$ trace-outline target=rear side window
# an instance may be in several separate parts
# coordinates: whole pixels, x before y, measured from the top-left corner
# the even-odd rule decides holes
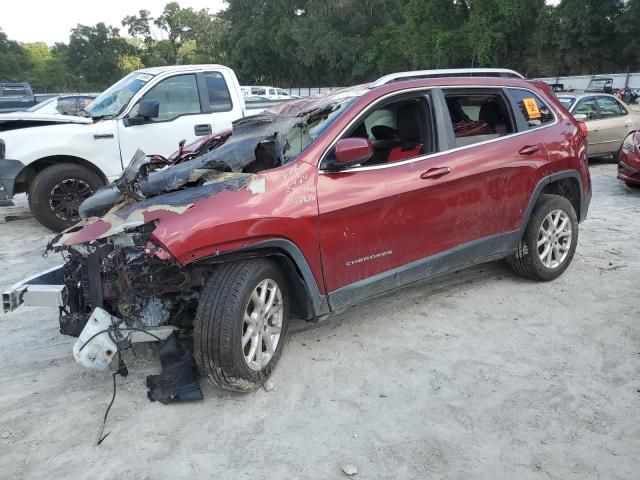
[[[217,72],[209,72],[204,74],[208,93],[210,111],[217,112],[232,110],[232,103],[229,91],[223,75]]]
[[[451,120],[455,139],[456,147],[460,147],[498,138],[516,132],[505,98],[500,91],[490,91],[484,90],[476,92],[466,91],[446,93],[445,97]]]
[[[602,119],[617,117],[627,114],[627,112],[618,101],[610,97],[600,96],[602,97],[597,97],[597,101],[601,117]]]
[[[555,121],[555,116],[549,107],[535,94],[529,90],[519,89],[509,89],[514,105],[516,111],[521,113],[530,129],[536,128]]]
[[[16,86],[14,87],[6,87],[2,88],[2,97],[7,98],[21,98],[27,95],[26,89],[23,87]]]

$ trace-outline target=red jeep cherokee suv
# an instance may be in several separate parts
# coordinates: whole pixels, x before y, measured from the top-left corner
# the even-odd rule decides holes
[[[408,283],[488,261],[506,258],[517,274],[536,280],[554,280],[568,268],[578,243],[578,222],[586,217],[591,195],[584,131],[542,82],[528,81],[511,71],[496,69],[409,72],[386,76],[371,84],[340,90],[323,96],[284,103],[262,114],[237,121],[233,129],[165,159],[139,153],[119,180],[82,204],[83,221],[52,240],[48,248],[65,251],[66,264],[16,285],[4,293],[5,311],[24,304],[53,304],[59,307],[61,332],[84,338],[82,347],[102,336],[125,339],[143,331],[163,339],[173,330],[192,335],[197,366],[214,384],[233,390],[250,391],[264,383],[281,356],[291,316],[312,321]],[[109,327],[90,337],[81,332],[106,315]],[[87,364],[101,356],[108,361],[117,349],[96,346]]]

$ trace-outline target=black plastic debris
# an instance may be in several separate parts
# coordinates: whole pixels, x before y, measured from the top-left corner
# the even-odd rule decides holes
[[[176,335],[173,334],[161,343],[159,350],[160,361],[162,366],[162,373],[158,375],[151,375],[147,377],[148,397],[151,401],[158,401],[165,404],[175,401],[193,401],[202,400],[203,396],[197,381],[196,365],[191,352]]]

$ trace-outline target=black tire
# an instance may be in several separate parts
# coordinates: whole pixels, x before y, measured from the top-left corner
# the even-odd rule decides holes
[[[37,174],[29,186],[29,206],[34,216],[41,224],[50,229],[59,232],[77,223],[80,219],[78,211],[79,206],[82,201],[92,195],[96,190],[105,184],[101,177],[94,172],[80,165],[64,163],[48,167]]]
[[[523,236],[516,252],[507,259],[514,272],[526,278],[544,281],[549,281],[558,278],[568,267],[574,255],[578,239],[578,219],[574,208],[570,201],[564,197],[556,195],[542,195],[534,207]],[[569,248],[566,257],[556,266],[549,268],[544,265],[540,257],[537,244],[540,230],[548,215],[557,210],[564,212],[568,217],[571,228],[571,235]]]
[[[638,184],[630,182],[625,182],[628,187],[635,189],[640,189],[640,184]]]
[[[194,323],[194,356],[199,369],[214,384],[224,389],[239,392],[249,392],[255,390],[264,384],[279,361],[287,337],[289,308],[289,298],[284,277],[275,263],[267,259],[251,260],[224,264],[217,267],[202,291]],[[251,355],[252,339],[248,349],[242,345],[243,335],[248,327],[244,321],[245,310],[251,308],[249,303],[253,293],[261,283],[268,279],[274,281],[280,289],[282,304],[282,322],[279,340],[274,352],[267,364],[258,370],[250,367],[245,355]],[[260,340],[261,356],[265,349],[264,340]],[[262,331],[258,326],[255,331]]]

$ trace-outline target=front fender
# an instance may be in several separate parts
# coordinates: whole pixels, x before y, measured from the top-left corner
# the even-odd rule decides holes
[[[118,176],[123,169],[120,153],[116,123],[112,119],[91,124],[65,124],[26,128],[2,132],[2,138],[6,145],[6,157],[18,160],[27,166],[43,158],[63,156],[76,157],[92,163],[108,177]]]

